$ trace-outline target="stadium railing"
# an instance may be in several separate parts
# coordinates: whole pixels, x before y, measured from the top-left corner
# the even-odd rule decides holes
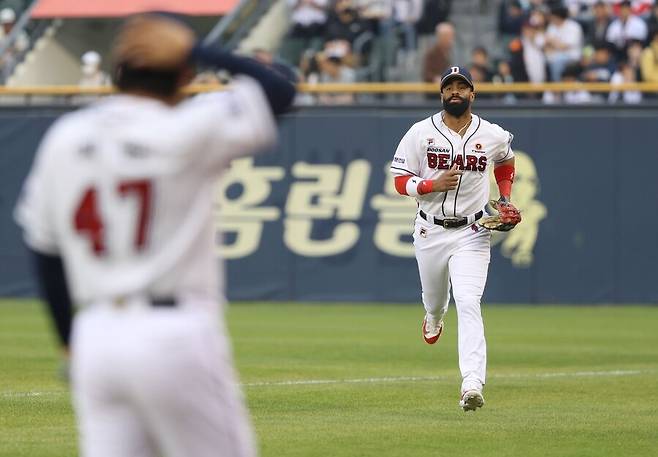
[[[583,91],[608,93],[615,92],[635,91],[658,94],[658,83],[627,83],[619,84],[597,83],[546,83],[540,84],[522,83],[499,84],[495,83],[477,83],[476,93],[487,94],[531,93]],[[431,93],[439,93],[438,84],[428,83],[322,83],[314,84],[302,83],[297,86],[301,92],[312,94],[329,93],[378,94]],[[68,86],[18,86],[14,87],[0,86],[0,95],[28,96],[37,95],[70,96],[75,95],[106,94],[114,93],[114,89],[110,87],[88,88],[83,88],[74,85]],[[211,91],[221,89],[223,85],[196,85],[187,87],[186,92],[191,94]]]

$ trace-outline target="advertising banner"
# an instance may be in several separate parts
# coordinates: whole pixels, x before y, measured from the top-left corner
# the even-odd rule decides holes
[[[280,127],[280,141],[276,150],[255,158],[237,159],[218,185],[216,194],[217,252],[227,261],[229,298],[235,300],[259,300],[420,302],[420,287],[411,236],[416,209],[414,199],[397,195],[388,168],[398,142],[411,125],[433,113],[419,110],[326,109],[306,109],[284,117]],[[648,229],[658,224],[658,182],[652,173],[658,166],[654,127],[657,112],[630,109],[617,111],[548,109],[536,111],[489,110],[477,113],[513,133],[517,169],[512,199],[522,212],[523,222],[511,232],[492,236],[492,257],[484,302],[500,303],[658,303],[657,269],[658,242]],[[2,253],[0,295],[31,295],[35,292],[18,232],[10,213],[41,134],[55,117],[51,114],[13,113],[0,124],[0,138],[4,147],[2,162],[0,249]],[[492,197],[497,197],[497,188],[491,178]]]

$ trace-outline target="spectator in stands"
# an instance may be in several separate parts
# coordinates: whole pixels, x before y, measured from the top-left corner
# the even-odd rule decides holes
[[[369,30],[368,24],[361,18],[352,0],[337,0],[331,13],[328,18],[324,37],[326,41],[343,40],[352,45],[357,37],[363,33]]]
[[[638,17],[648,15],[651,9],[655,2],[655,0],[633,0],[628,3],[631,3],[631,10],[632,14]],[[615,7],[618,12],[621,7],[621,3],[617,0],[608,0],[617,4]]]
[[[437,24],[435,33],[436,39],[435,43],[432,47],[428,49],[424,57],[423,66],[423,81],[431,83],[439,83],[442,73],[449,67],[452,62],[454,45],[455,31],[453,25],[447,22]]]
[[[568,17],[568,11],[566,7],[560,6],[556,6],[551,9],[550,16],[550,23],[546,30],[544,50],[548,64],[550,75],[552,81],[560,81],[563,71],[569,63],[577,62],[580,58],[583,45],[583,35],[581,27],[578,23]]]
[[[385,31],[381,27],[386,27],[391,25],[393,11],[392,10],[392,0],[352,0],[359,11],[360,16],[364,19],[371,22],[371,27],[376,30],[377,30],[380,35]]]
[[[612,75],[616,70],[615,62],[611,51],[610,46],[607,42],[597,42],[594,46],[592,61],[584,70],[583,75],[584,82],[610,82]]]
[[[25,52],[29,47],[30,40],[25,31],[21,30],[11,45],[7,48],[2,56],[0,56],[0,75],[2,82],[6,82],[13,70],[21,53]],[[0,43],[7,39],[14,27],[16,22],[16,15],[13,9],[9,8],[0,9]]]
[[[14,10],[10,8],[5,8],[0,11],[0,41],[8,37],[16,23],[16,14]],[[15,42],[12,50],[16,53],[25,51],[29,46],[29,38],[25,32],[26,31],[21,31]]]
[[[631,40],[628,44],[625,57],[620,60],[625,61],[634,69],[637,79],[640,79],[640,72],[641,58],[644,47],[643,42],[635,40]]]
[[[641,79],[646,82],[658,83],[658,29],[652,36],[649,46],[642,51],[640,69],[641,67]]]
[[[346,47],[338,46],[328,43],[323,51],[319,52],[315,55],[315,59],[319,73],[319,82],[324,83],[354,83],[356,80],[356,73],[344,60],[347,55]],[[318,98],[320,103],[325,104],[348,104],[354,102],[354,97],[352,93],[338,93],[336,94],[320,94]]]
[[[531,12],[528,22],[523,25],[521,39],[523,51],[523,59],[529,82],[534,83],[542,83],[546,82],[546,60],[543,50],[545,42],[546,19],[543,13],[539,10],[535,10]]]
[[[592,7],[592,19],[587,24],[586,43],[591,44],[597,43],[605,40],[607,30],[611,22],[611,15],[609,5],[602,0],[598,0]]]
[[[436,27],[439,23],[445,22],[449,17],[452,4],[452,0],[424,0],[424,4],[420,18],[416,25],[417,32],[420,36],[433,38]]]
[[[498,84],[509,84],[514,82],[514,78],[513,78],[510,65],[508,61],[502,59],[497,62],[496,67],[496,72],[492,78],[492,82]]]
[[[279,60],[273,55],[273,53],[265,49],[259,48],[253,50],[252,57],[256,60],[282,76],[292,83],[296,83],[299,82],[299,77],[293,68],[286,63]]]
[[[498,84],[510,84],[515,82],[512,72],[512,69],[509,62],[502,59],[497,62],[496,67],[496,73],[492,77],[492,82]],[[516,102],[516,96],[512,93],[508,92],[499,97],[504,103],[508,104],[512,104]]]
[[[359,63],[357,58],[352,51],[350,43],[344,40],[332,40],[324,42],[324,49],[327,54],[327,50],[336,55],[340,55],[341,63],[350,67],[353,68],[357,67]]]
[[[612,84],[634,83],[637,82],[636,71],[628,62],[621,62],[618,67],[617,71],[612,76],[610,82]],[[630,104],[637,104],[642,102],[642,93],[638,91],[626,91],[620,92],[614,91],[609,94],[608,101],[611,103],[615,103],[619,100],[621,100],[625,103]]]
[[[562,95],[562,102],[568,104],[581,104],[593,102],[593,96],[586,90],[565,91]],[[566,83],[577,82],[580,80],[582,73],[582,67],[578,62],[567,65],[565,68],[562,75],[561,81]]]
[[[359,12],[361,18],[367,21],[377,37],[373,52],[376,53],[376,61],[380,63],[373,78],[384,81],[389,80],[389,70],[394,66],[396,50],[396,40],[394,34],[394,28],[392,0],[353,0]]]
[[[421,16],[423,8],[423,0],[393,0],[393,15],[394,23],[399,34],[402,38],[402,48],[405,54],[410,54],[417,48],[416,29],[416,25]]]
[[[498,31],[503,42],[503,46],[506,48],[511,40],[520,36],[523,23],[526,21],[526,15],[520,1],[516,0],[506,0],[501,3],[500,8],[498,22]]]
[[[493,73],[489,59],[489,55],[487,50],[484,46],[479,46],[474,48],[471,54],[471,66],[478,66],[480,70],[484,72],[484,77],[483,81],[489,82],[492,81]]]
[[[563,5],[568,9],[570,17],[574,18],[580,22],[585,21],[590,14],[591,8],[597,0],[563,0]]]
[[[79,81],[79,87],[100,87],[109,86],[111,83],[110,76],[101,69],[101,55],[95,51],[86,51],[81,58],[81,77]]]
[[[32,0],[0,0],[0,10],[5,8],[9,8],[13,10],[19,17],[25,9],[26,9],[28,5],[32,3]]]
[[[651,10],[650,16],[648,17],[647,22],[648,34],[647,45],[650,45],[652,41],[652,37],[654,37],[656,32],[658,34],[658,0],[653,6]]]
[[[322,39],[326,25],[329,0],[285,0],[290,9],[291,27],[282,44],[281,55],[288,63],[294,66],[299,66],[301,54],[308,49],[317,50],[321,48],[322,44]]]
[[[618,58],[622,59],[631,40],[645,41],[647,37],[647,24],[640,18],[632,14],[631,5],[631,1],[621,1],[619,12],[619,17],[612,22],[609,27],[606,34],[606,40],[615,46]]]
[[[510,74],[514,82],[525,82],[529,81],[524,59],[523,43],[520,37],[510,41],[508,48],[508,59],[504,62],[509,66]]]
[[[527,9],[533,11],[541,10],[549,7],[550,1],[551,0],[526,0],[527,4],[526,10]]]

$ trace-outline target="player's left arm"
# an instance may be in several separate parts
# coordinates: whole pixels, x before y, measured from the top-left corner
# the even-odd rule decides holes
[[[497,202],[492,202],[492,206],[497,210],[498,215],[491,218],[483,218],[484,227],[495,230],[506,231],[510,230],[521,222],[521,215],[519,211],[511,202],[512,187],[515,174],[515,164],[514,153],[511,146],[513,138],[512,134],[501,129],[502,136],[500,146],[494,154],[494,175],[498,186],[500,197]],[[487,226],[488,222],[492,225]]]
[[[497,183],[499,189],[500,197],[493,205],[498,212],[496,225],[490,228],[497,230],[506,231],[511,229],[521,222],[521,215],[519,211],[511,202],[511,198],[512,186],[515,172],[514,163],[514,156],[512,158],[505,160],[494,165],[494,173]]]
[[[515,167],[514,152],[512,148],[512,143],[514,135],[494,124],[494,131],[499,138],[499,142],[493,153],[492,157],[494,164],[494,175],[499,189],[500,201],[507,202],[511,200],[512,187],[515,174]]]
[[[515,172],[515,160],[513,156],[511,158],[495,164],[494,167],[494,174],[498,186],[500,198],[509,202],[511,199],[512,188]]]
[[[68,352],[73,316],[73,305],[69,291],[62,259],[59,255],[53,255],[44,253],[28,248],[31,254],[34,271],[38,282],[41,295],[47,305],[61,344],[65,352]]]

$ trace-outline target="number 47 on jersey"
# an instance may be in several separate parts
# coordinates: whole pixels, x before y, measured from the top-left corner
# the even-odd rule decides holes
[[[77,206],[74,217],[73,224],[76,232],[89,240],[91,248],[96,256],[102,256],[106,251],[104,224],[99,207],[98,192],[96,186],[89,186],[85,190]],[[123,198],[136,198],[138,202],[139,213],[134,238],[134,246],[137,251],[141,250],[147,245],[147,230],[151,215],[152,185],[150,180],[130,180],[120,182],[116,187],[117,194]]]

